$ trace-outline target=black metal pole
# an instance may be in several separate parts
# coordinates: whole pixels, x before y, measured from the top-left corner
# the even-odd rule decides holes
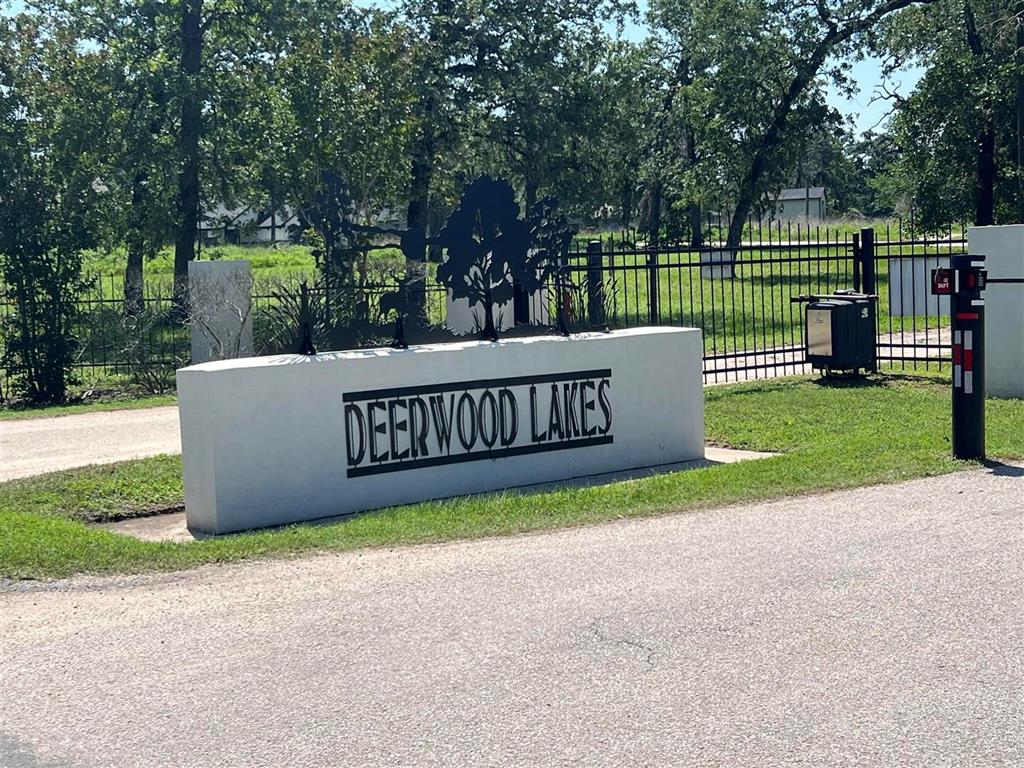
[[[587,283],[586,281],[589,324],[591,328],[606,328],[603,265],[602,241],[598,240],[589,240],[587,247]]]
[[[861,292],[862,282],[862,258],[860,237],[860,233],[853,233],[853,287],[856,292]]]
[[[649,321],[650,325],[658,325],[660,322],[660,285],[658,267],[659,257],[659,253],[656,245],[647,252],[648,293],[649,315]]]
[[[951,325],[953,337],[952,440],[953,456],[958,459],[975,460],[985,458],[984,300],[980,297],[984,283],[983,270],[985,257],[961,254],[951,256],[951,268],[953,283],[951,295]]]
[[[864,294],[874,294],[877,292],[875,278],[875,263],[874,228],[863,228],[861,231],[861,240],[860,244],[861,250],[862,288]]]

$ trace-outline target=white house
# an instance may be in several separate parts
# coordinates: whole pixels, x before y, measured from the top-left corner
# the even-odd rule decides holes
[[[824,187],[801,187],[797,188],[782,189],[775,195],[769,194],[766,199],[766,211],[770,219],[782,221],[805,222],[813,222],[822,221],[826,216],[827,209],[825,191]]]
[[[284,206],[275,212],[265,209],[258,209],[252,206],[245,206],[229,209],[222,204],[218,204],[210,210],[202,213],[199,229],[202,241],[206,243],[219,243],[224,242],[244,244],[287,242],[293,239],[300,224],[298,214],[288,206]]]

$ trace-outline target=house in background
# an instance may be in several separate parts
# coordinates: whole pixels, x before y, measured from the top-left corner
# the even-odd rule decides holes
[[[765,209],[769,219],[780,221],[805,222],[819,222],[825,219],[827,211],[825,191],[824,187],[801,187],[780,190],[776,195],[768,195],[765,202]]]
[[[202,214],[199,227],[201,240],[204,245],[224,243],[239,244],[264,244],[290,242],[297,238],[301,230],[301,224],[297,213],[286,205],[275,212],[268,209],[258,209],[253,206],[245,206],[229,209],[220,203]]]

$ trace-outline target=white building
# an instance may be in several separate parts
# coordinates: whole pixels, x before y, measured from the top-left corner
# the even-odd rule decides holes
[[[776,195],[768,195],[766,202],[766,211],[769,218],[773,220],[800,222],[816,222],[824,220],[827,212],[825,191],[824,187],[801,187],[780,190]]]
[[[224,243],[247,244],[288,242],[296,236],[296,231],[300,224],[297,213],[286,205],[275,212],[266,209],[257,209],[251,205],[229,209],[220,203],[209,210],[202,213],[199,230],[203,243]]]

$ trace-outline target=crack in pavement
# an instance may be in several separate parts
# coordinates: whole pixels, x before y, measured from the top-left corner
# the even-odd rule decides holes
[[[657,652],[655,648],[639,641],[631,639],[628,637],[615,637],[600,628],[601,623],[607,621],[610,617],[598,617],[588,624],[587,631],[592,633],[593,637],[597,640],[602,643],[614,644],[637,649],[646,653],[645,661],[648,666],[648,671],[652,671],[655,667],[654,658]]]

